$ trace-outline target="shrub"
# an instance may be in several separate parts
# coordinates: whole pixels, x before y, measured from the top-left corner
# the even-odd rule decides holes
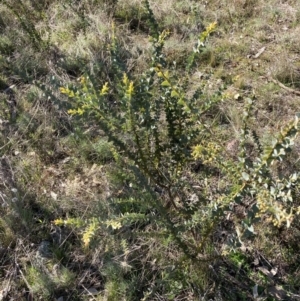
[[[110,200],[112,210],[106,219],[94,218],[85,222],[79,219],[55,220],[57,225],[74,225],[82,229],[84,246],[88,247],[97,235],[109,237],[111,249],[103,251],[113,257],[117,255],[123,258],[120,262],[125,266],[130,260],[137,271],[151,269],[158,271],[154,280],[148,274],[139,283],[139,289],[143,290],[144,300],[153,298],[157,291],[172,300],[188,289],[203,294],[208,285],[211,266],[228,251],[243,247],[249,237],[255,233],[255,225],[265,219],[277,226],[284,224],[288,227],[299,210],[293,203],[295,191],[299,184],[298,173],[287,175],[278,174],[274,167],[286,159],[298,132],[298,117],[283,128],[271,145],[263,147],[257,134],[251,127],[251,112],[255,97],[246,99],[242,119],[243,127],[238,141],[239,151],[236,158],[229,157],[217,134],[218,128],[213,127],[208,113],[214,112],[220,102],[226,101],[222,86],[217,87],[213,95],[207,96],[204,89],[212,80],[206,77],[193,92],[191,78],[197,58],[205,48],[208,37],[216,29],[216,23],[212,23],[201,33],[191,54],[187,60],[185,72],[177,70],[176,63],[168,64],[164,54],[164,43],[170,33],[166,30],[160,31],[149,4],[146,0],[145,6],[151,30],[152,53],[147,71],[137,77],[127,70],[119,55],[121,51],[113,25],[111,41],[107,46],[112,66],[111,78],[99,82],[90,75],[82,76],[79,85],[60,88],[61,93],[67,95],[75,105],[68,113],[82,116],[83,120],[92,119],[105,134],[112,143],[112,153],[116,164],[125,171],[129,180],[127,196]],[[221,249],[217,243],[216,233],[220,224],[232,219],[234,226],[227,240],[227,248]],[[137,248],[148,261],[136,260]],[[253,144],[254,154],[249,152],[249,141]],[[200,166],[196,171],[191,168],[192,164]]]

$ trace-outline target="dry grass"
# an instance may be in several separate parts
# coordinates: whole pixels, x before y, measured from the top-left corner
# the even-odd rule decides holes
[[[88,300],[88,296],[83,293],[84,288],[93,288],[103,293],[93,300],[121,300],[118,294],[109,298],[109,294],[120,280],[104,283],[103,276],[97,267],[103,263],[95,254],[81,252],[79,239],[73,230],[67,230],[59,248],[51,239],[51,221],[58,217],[75,216],[86,219],[101,211],[100,203],[131,191],[125,176],[113,172],[116,168],[109,150],[98,144],[90,126],[82,128],[76,119],[66,121],[65,114],[56,105],[57,100],[65,105],[56,90],[48,101],[40,90],[35,90],[33,80],[49,83],[49,77],[55,75],[63,86],[74,81],[87,70],[99,76],[109,76],[109,59],[105,44],[111,34],[112,20],[116,22],[116,31],[126,58],[127,68],[140,75],[146,68],[150,45],[141,0],[129,1],[118,1],[115,6],[102,1],[83,1],[85,8],[84,19],[78,7],[73,9],[62,1],[48,1],[49,5],[44,12],[44,16],[32,21],[42,40],[48,41],[49,47],[39,51],[33,46],[31,34],[24,29],[11,10],[1,3],[0,8],[0,59],[0,97],[4,109],[0,114],[1,129],[4,134],[0,134],[0,154],[9,164],[0,168],[0,236],[1,285],[2,300],[33,300],[29,298],[55,298],[71,296],[72,300]],[[197,72],[202,73],[191,79],[195,87],[203,73],[210,75],[212,81],[225,83],[228,97],[218,110],[214,122],[220,122],[219,138],[224,140],[225,146],[238,137],[241,126],[241,111],[244,104],[236,95],[247,96],[256,95],[255,116],[250,124],[260,136],[263,144],[267,144],[284,123],[293,117],[299,106],[299,96],[281,87],[269,79],[276,79],[288,88],[300,91],[300,1],[269,0],[181,1],[170,0],[149,2],[162,29],[170,29],[170,35],[165,48],[170,63],[176,59],[178,68],[184,73],[186,55],[192,48],[197,35],[209,22],[218,21],[218,28],[210,40],[207,52],[201,58]],[[295,250],[295,236],[298,230],[278,236],[278,230],[262,222],[255,243],[248,245],[251,259],[255,257],[254,250],[273,267],[278,267],[280,278],[277,283],[291,284],[293,275],[299,278],[299,258]],[[47,266],[49,274],[40,284],[37,280],[41,272],[31,257],[25,260],[26,253],[34,254],[45,239],[50,241],[56,254]],[[173,254],[167,245],[163,251],[153,244],[153,248],[148,252],[140,252],[150,257],[143,259],[154,274],[164,268],[164,260],[159,257],[159,252]],[[6,85],[16,84],[17,116],[16,121],[11,121],[4,91]],[[54,277],[51,268],[56,264],[61,264],[60,276]],[[204,270],[203,283],[208,291],[213,289]],[[17,202],[12,202],[14,195],[11,188],[16,188],[19,194]],[[299,291],[299,281],[294,281],[292,291]],[[138,256],[138,252],[132,247],[129,256]],[[297,162],[299,155],[295,151],[292,159]],[[143,270],[146,279],[150,279],[149,271]],[[113,249],[113,242],[107,241],[107,245]],[[17,295],[17,291],[24,291],[23,296]],[[123,270],[125,286],[127,273]],[[77,294],[75,286],[83,291]],[[256,56],[263,47],[262,53]]]

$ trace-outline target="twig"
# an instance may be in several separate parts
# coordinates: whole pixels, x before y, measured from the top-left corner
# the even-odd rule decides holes
[[[97,301],[97,300],[94,296],[94,295],[99,293],[100,292],[95,293],[90,291],[92,289],[88,289],[83,285],[82,285],[84,289],[85,292],[86,290],[86,294],[87,294],[92,297],[93,300]]]
[[[276,84],[279,85],[279,86],[287,91],[296,95],[300,95],[300,91],[295,90],[284,85],[284,84],[277,80],[272,77],[269,77],[267,78]]]
[[[253,57],[255,59],[256,59],[265,51],[266,47],[262,47]]]
[[[17,261],[17,259],[15,256],[15,265],[17,268],[17,269],[19,272],[23,280],[27,287],[30,291],[31,292],[32,290],[31,285],[30,285],[25,277],[25,276],[22,271],[20,266],[19,265]]]

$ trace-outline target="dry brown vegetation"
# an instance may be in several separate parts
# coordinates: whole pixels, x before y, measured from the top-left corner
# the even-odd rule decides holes
[[[204,251],[200,254],[201,268],[187,260],[170,236],[165,237],[163,231],[157,234],[161,224],[136,223],[127,228],[107,227],[107,231],[102,229],[88,248],[83,247],[82,237],[85,227],[93,227],[91,220],[113,218],[123,210],[136,206],[135,199],[150,198],[140,189],[135,177],[118,157],[104,133],[92,120],[70,115],[66,112],[72,105],[69,99],[60,93],[59,88],[78,83],[81,76],[88,73],[98,80],[99,88],[107,81],[113,85],[112,65],[108,50],[112,35],[112,22],[116,29],[115,33],[121,50],[120,59],[128,71],[138,77],[148,68],[151,55],[150,29],[143,1],[91,0],[76,1],[46,0],[40,1],[18,0],[2,0],[0,4],[0,238],[0,300],[108,300],[300,300],[299,215],[290,226],[275,227],[265,215],[255,227],[256,235],[241,248],[228,249],[227,241],[240,219],[237,209],[216,226]],[[249,127],[255,130],[263,146],[268,145],[284,125],[294,118],[299,106],[300,82],[300,0],[260,0],[162,1],[150,1],[150,5],[161,30],[171,31],[164,48],[168,65],[176,61],[179,75],[185,75],[186,59],[199,35],[209,23],[217,22],[217,28],[210,37],[205,49],[197,59],[187,94],[191,93],[205,80],[205,96],[210,97],[222,85],[224,99],[205,115],[217,140],[224,150],[224,160],[237,163],[240,130],[243,126],[242,116],[247,97],[256,98],[253,115],[249,120]],[[228,186],[228,181],[214,167],[207,170],[207,182],[200,180],[197,171],[205,166],[195,159],[182,174],[191,185],[216,198],[221,196],[219,189]],[[280,166],[274,166],[274,172],[283,175],[299,171],[299,141],[296,141],[292,151]],[[68,227],[59,226],[53,221],[75,218]],[[298,185],[295,189],[294,206],[299,207]],[[254,145],[249,143],[247,150],[252,157]],[[194,241],[200,240],[201,233],[192,233]],[[142,210],[149,213],[152,209],[142,204]]]

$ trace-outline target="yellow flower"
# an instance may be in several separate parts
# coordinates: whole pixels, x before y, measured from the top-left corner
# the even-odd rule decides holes
[[[68,91],[68,89],[64,87],[60,87],[59,89],[62,94],[68,94],[69,89]]]
[[[134,88],[133,81],[130,81],[130,82],[129,86],[127,90],[127,94],[131,96],[134,92]]]
[[[63,223],[65,223],[63,219],[60,218],[55,220],[54,219],[53,223],[58,226],[61,226],[65,224]]]
[[[86,78],[83,76],[81,76],[80,78],[80,82],[83,86],[86,82]]]
[[[128,83],[128,77],[126,73],[124,73],[123,78],[123,82],[126,87]]]
[[[214,31],[217,25],[217,22],[214,22],[210,24],[206,27],[206,31],[208,32],[208,34]]]
[[[76,115],[77,113],[77,111],[73,109],[69,109],[68,112],[68,114],[72,115]]]
[[[84,111],[85,112],[83,108],[79,108],[76,110],[77,109],[72,109],[68,110],[68,114],[73,115],[83,115]]]
[[[107,94],[109,90],[108,86],[108,82],[106,82],[103,86],[101,90],[100,95],[106,95]]]

